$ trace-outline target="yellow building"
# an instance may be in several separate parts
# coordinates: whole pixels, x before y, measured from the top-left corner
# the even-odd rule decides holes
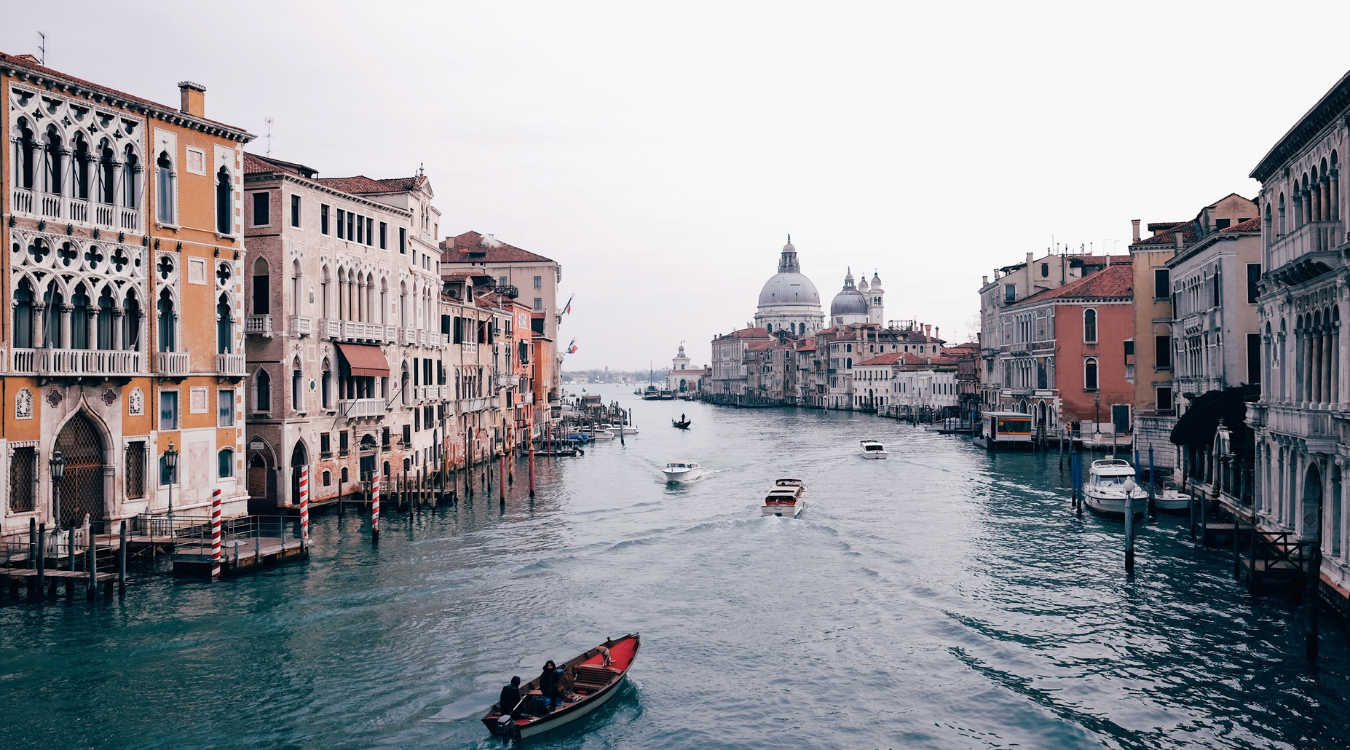
[[[242,274],[244,250],[241,220],[242,148],[250,134],[205,118],[203,87],[189,82],[180,83],[181,105],[175,109],[44,68],[31,57],[0,54],[0,94],[8,108],[0,126],[8,147],[2,157],[4,268],[10,314],[3,318],[0,441],[6,467],[0,533],[25,532],[31,520],[114,531],[124,518],[173,512],[181,519],[205,515],[214,489],[222,489],[227,513],[244,513],[242,389]],[[66,466],[58,488],[52,485],[51,457],[59,450]],[[171,444],[178,455],[176,472],[169,469],[164,456]]]

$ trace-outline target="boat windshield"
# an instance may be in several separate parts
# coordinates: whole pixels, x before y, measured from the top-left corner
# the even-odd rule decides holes
[[[1096,484],[1102,486],[1123,486],[1127,480],[1132,480],[1134,476],[1128,475],[1119,475],[1115,476],[1098,476],[1096,480]]]
[[[883,450],[883,446],[879,444],[867,444],[863,447],[868,451],[879,451]]]

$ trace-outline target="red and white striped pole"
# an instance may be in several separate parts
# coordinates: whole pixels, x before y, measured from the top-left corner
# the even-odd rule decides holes
[[[210,577],[212,581],[219,580],[221,573],[222,541],[221,536],[221,499],[222,491],[218,488],[213,490],[212,497],[211,524],[212,550],[212,565]]]
[[[301,535],[302,549],[307,549],[309,545],[309,525],[308,502],[309,497],[308,476],[308,470],[307,466],[302,466],[299,483],[300,515]]]
[[[372,543],[378,543],[379,539],[380,488],[380,475],[378,471],[372,474],[372,502],[371,509],[372,531]]]

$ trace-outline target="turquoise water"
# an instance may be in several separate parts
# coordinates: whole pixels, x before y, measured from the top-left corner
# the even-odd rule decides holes
[[[1345,747],[1350,740],[1350,690],[1346,632],[1338,620],[1324,615],[1320,668],[1309,671],[1303,658],[1302,611],[1278,596],[1252,600],[1232,578],[1232,552],[1198,547],[1185,534],[1184,519],[1162,516],[1142,529],[1135,577],[1124,577],[1120,523],[1072,514],[1056,454],[987,454],[961,439],[934,435],[870,416],[790,410],[733,410],[676,402],[640,402],[619,387],[602,390],[634,407],[640,435],[591,448],[584,458],[540,460],[539,497],[528,500],[523,462],[506,505],[485,497],[413,516],[386,513],[380,546],[373,548],[364,516],[316,516],[311,561],[213,585],[147,575],[120,602],[0,603],[0,747],[219,748],[499,747],[478,721],[512,673],[532,678],[547,658],[568,658],[608,637],[640,630],[644,645],[622,694],[579,725],[525,741],[546,748]],[[803,477],[809,504],[801,519],[762,518],[757,500],[777,476]],[[658,470],[677,458],[702,462],[710,475],[688,487],[667,488]],[[856,454],[859,438],[881,438],[892,454],[888,461],[865,461]],[[695,422],[687,433],[668,427],[682,410]]]

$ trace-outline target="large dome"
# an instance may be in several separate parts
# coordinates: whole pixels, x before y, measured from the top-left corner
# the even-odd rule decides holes
[[[820,304],[820,297],[814,284],[803,274],[796,272],[780,272],[768,280],[763,287],[759,296],[758,305],[762,308],[789,305],[800,305],[818,308]]]

